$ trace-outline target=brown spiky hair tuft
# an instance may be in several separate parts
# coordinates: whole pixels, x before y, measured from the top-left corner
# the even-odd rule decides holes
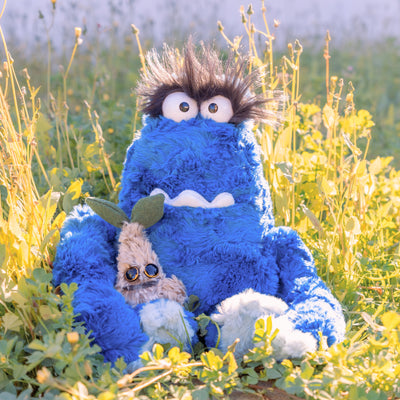
[[[202,45],[196,50],[191,40],[184,46],[183,54],[165,44],[161,55],[154,49],[149,52],[146,57],[146,69],[142,74],[137,89],[137,94],[141,97],[142,103],[141,112],[154,117],[162,115],[162,105],[164,100],[170,93],[182,91],[199,103],[221,94],[232,102],[233,115],[229,122],[236,124],[249,119],[274,125],[279,124],[281,117],[281,107],[283,103],[282,93],[277,91],[267,91],[267,93],[255,93],[261,88],[263,72],[261,68],[254,69],[248,73],[249,59],[245,58],[236,59],[232,52],[226,60],[221,59],[215,50]]]

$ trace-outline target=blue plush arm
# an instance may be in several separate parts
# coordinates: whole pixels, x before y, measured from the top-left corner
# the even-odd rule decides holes
[[[276,259],[280,272],[280,283],[278,296],[282,298],[289,306],[288,317],[294,323],[296,328],[304,332],[311,332],[317,340],[319,331],[327,337],[328,345],[342,341],[345,333],[345,323],[341,306],[317,274],[313,259],[311,254],[296,232],[289,228],[279,227],[271,230],[266,237],[266,246],[270,246],[276,253]]]
[[[58,285],[63,282],[67,283],[76,282],[79,286],[74,298],[74,310],[80,320],[84,321],[87,331],[91,331],[96,343],[100,346],[107,361],[116,361],[119,357],[124,356],[127,363],[136,360],[142,347],[149,338],[142,331],[140,327],[140,318],[137,311],[125,303],[123,296],[113,288],[116,274],[116,268],[115,264],[116,250],[114,245],[117,232],[115,228],[95,215],[87,206],[80,206],[75,208],[65,221],[61,234],[61,238],[54,264],[53,276],[54,284]]]

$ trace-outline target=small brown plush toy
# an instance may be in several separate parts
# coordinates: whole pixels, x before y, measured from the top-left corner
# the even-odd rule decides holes
[[[115,288],[124,295],[127,303],[133,306],[154,300],[163,298],[183,304],[187,297],[185,288],[182,282],[174,275],[170,278],[166,277],[156,255],[146,234],[145,229],[153,225],[163,217],[164,197],[162,193],[139,200],[132,210],[131,221],[117,205],[105,200],[89,197],[86,201],[93,211],[105,220],[115,226],[122,229],[119,238],[119,251],[117,259],[118,273]]]

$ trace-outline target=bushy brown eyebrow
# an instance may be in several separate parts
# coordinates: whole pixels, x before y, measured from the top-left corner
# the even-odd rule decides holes
[[[256,93],[261,84],[261,70],[257,69],[247,73],[249,62],[247,58],[236,60],[232,53],[226,60],[221,59],[215,51],[203,45],[196,49],[190,40],[185,46],[182,54],[177,50],[165,45],[161,53],[153,50],[146,55],[146,71],[142,73],[137,89],[137,94],[141,97],[142,103],[141,112],[154,117],[162,115],[162,105],[165,98],[172,92],[181,91],[200,103],[217,95],[221,95],[228,98],[231,102],[234,115],[229,122],[237,124],[248,119],[265,122],[274,125],[280,119],[279,111],[283,98],[281,92]]]

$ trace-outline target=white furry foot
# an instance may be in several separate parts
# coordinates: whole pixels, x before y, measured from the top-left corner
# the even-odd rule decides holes
[[[275,297],[258,293],[250,289],[222,301],[217,307],[217,312],[211,315],[211,319],[221,326],[220,348],[224,351],[239,337],[240,341],[236,347],[235,354],[240,357],[247,353],[249,349],[253,348],[253,338],[255,330],[254,324],[261,316],[278,316],[283,314],[288,308],[287,304],[280,299]]]
[[[278,329],[278,333],[272,342],[273,352],[274,357],[278,360],[282,360],[286,358],[300,358],[304,356],[309,352],[313,352],[317,350],[317,341],[311,333],[307,332],[303,332],[295,328],[292,322],[288,320],[287,316],[284,315],[277,318],[272,318],[272,332]]]
[[[186,349],[195,333],[190,324],[185,317],[183,306],[174,301],[163,299],[144,305],[140,312],[141,323],[143,330],[149,337],[149,341],[142,347],[142,351],[150,351],[155,343],[165,344],[166,343],[170,343],[175,346],[182,343]]]
[[[272,333],[278,328],[279,332],[272,342],[272,346],[274,350],[273,354],[276,359],[281,360],[288,358],[299,358],[304,356],[308,352],[314,352],[317,348],[317,341],[311,333],[306,333],[296,329],[284,314],[288,308],[287,304],[282,300],[276,297],[262,294],[255,292],[251,288],[239,294],[231,297],[217,305],[217,312],[211,315],[211,319],[218,324],[221,328],[220,348],[224,351],[239,337],[240,341],[236,346],[235,353],[238,357],[241,357],[254,347],[253,339],[255,330],[255,323],[259,318],[272,316]]]

